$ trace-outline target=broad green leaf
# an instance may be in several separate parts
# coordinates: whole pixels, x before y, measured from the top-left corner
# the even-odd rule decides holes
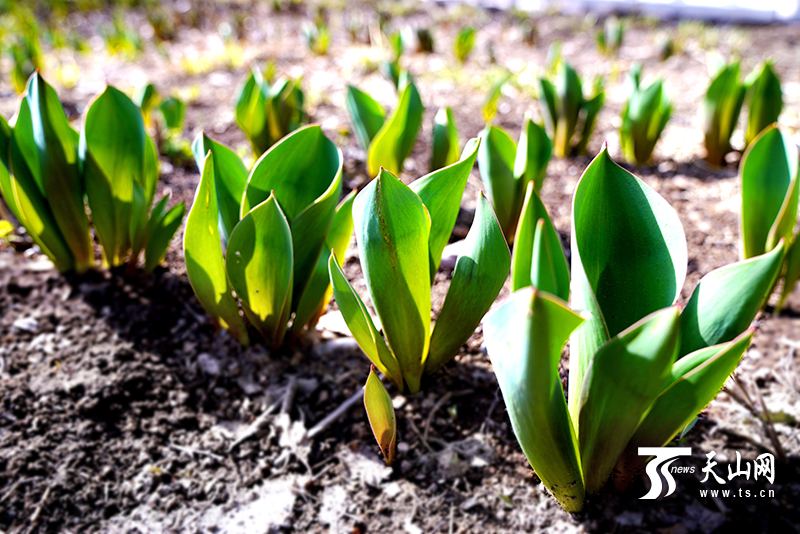
[[[325,243],[323,251],[319,256],[317,263],[308,285],[297,305],[291,331],[297,331],[306,325],[313,326],[325,310],[332,293],[328,264],[328,252],[334,249],[337,263],[343,265],[347,248],[353,233],[352,206],[356,193],[354,189],[337,206]]]
[[[198,166],[202,170],[205,159],[209,151],[214,151],[214,171],[216,192],[220,218],[219,222],[223,245],[226,246],[229,237],[240,218],[240,208],[249,173],[241,160],[230,148],[209,138],[203,131],[195,139],[192,145],[192,151]]]
[[[770,252],[753,258],[728,265],[715,270],[703,277],[690,298],[681,316],[682,339],[680,351],[681,356],[705,347],[727,342],[735,338],[749,326],[768,298],[782,267],[786,248],[783,241]]]
[[[742,206],[741,229],[744,258],[750,258],[765,253],[768,249],[768,241],[771,231],[776,244],[779,238],[790,238],[794,227],[797,211],[797,189],[793,184],[797,183],[800,155],[794,142],[773,126],[768,128],[757,137],[747,150],[743,158],[740,170],[742,193]]]
[[[649,412],[641,422],[629,442],[624,453],[619,459],[617,469],[623,477],[629,477],[641,469],[648,458],[638,456],[638,447],[664,447],[702,411],[717,394],[727,379],[733,372],[750,343],[753,335],[752,329],[741,334],[730,342],[702,349],[679,360],[672,366],[669,384],[658,397]]]
[[[81,133],[79,155],[83,165],[86,192],[96,232],[103,246],[104,256],[109,265],[116,266],[124,263],[131,244],[131,229],[134,198],[134,183],[143,183],[146,134],[141,112],[129,97],[114,87],[107,86],[104,92],[93,101],[88,108]]]
[[[355,132],[358,140],[364,150],[368,151],[372,140],[381,129],[386,119],[385,112],[379,103],[375,101],[372,97],[353,86],[348,85],[347,89],[346,106],[353,122]]]
[[[552,154],[552,143],[543,128],[534,122],[528,117],[525,121],[521,132],[514,167],[514,175],[520,182],[517,186],[517,197],[521,199],[529,181],[534,181],[536,193],[539,194],[546,176],[546,169]],[[522,205],[521,201],[517,201],[517,218]]]
[[[570,391],[579,391],[588,360],[607,339],[616,335],[652,312],[672,305],[679,294],[685,279],[688,258],[684,231],[676,212],[660,195],[642,181],[613,162],[604,148],[585,171],[576,188],[573,203],[571,248],[572,286],[572,306],[575,311],[587,311],[592,317],[577,330],[571,345],[570,368]],[[571,401],[570,410],[578,409]]]
[[[433,330],[430,343],[430,351],[425,363],[425,374],[431,374],[454,357],[462,345],[467,342],[501,290],[508,276],[511,261],[510,254],[503,233],[487,199],[479,193],[474,221],[464,242],[465,252],[457,260],[449,289]]]
[[[430,216],[419,196],[387,171],[383,171],[356,196],[353,207],[354,225],[364,277],[389,345],[400,365],[405,384],[410,393],[417,393],[425,356],[428,352],[430,336],[431,285],[428,246],[431,224]]]
[[[48,202],[54,219],[58,225],[75,261],[74,268],[79,272],[83,272],[94,264],[94,253],[83,199],[84,193],[83,183],[79,172],[76,134],[69,124],[65,113],[56,93],[41,77],[38,71],[28,82],[26,98],[29,104],[34,143],[37,149],[44,195]]]
[[[151,273],[163,260],[170,243],[173,237],[182,223],[185,207],[183,203],[179,203],[171,208],[166,214],[159,218],[146,245],[145,252],[145,264],[144,269],[145,273]]]
[[[364,403],[372,431],[384,456],[387,465],[392,465],[395,456],[396,438],[397,430],[394,410],[391,399],[385,389],[373,366],[370,371],[364,390]]]
[[[184,253],[187,272],[191,284],[199,301],[216,323],[230,331],[231,335],[244,345],[250,344],[246,325],[239,313],[238,305],[232,294],[232,289],[229,284],[223,254],[220,243],[218,205],[214,173],[214,155],[212,151],[206,157],[200,182],[186,222],[184,234]]]
[[[291,223],[306,209],[320,197],[328,192],[329,187],[340,179],[342,164],[341,152],[335,146],[324,134],[319,125],[310,125],[295,131],[275,145],[256,162],[251,172],[243,195],[240,216],[244,217],[249,211],[269,197],[273,191],[287,219]]]
[[[511,278],[513,292],[532,285],[553,294],[566,301],[569,296],[570,273],[569,268],[559,234],[557,233],[543,204],[536,192],[534,182],[528,182],[519,225],[515,237],[512,259]],[[541,220],[542,229],[537,229]]]
[[[514,211],[514,205],[521,193],[517,194],[517,182],[514,173],[517,146],[508,133],[499,127],[488,126],[477,135],[482,139],[477,158],[482,181],[487,195],[507,238],[511,240],[516,222]]]
[[[336,302],[351,333],[369,359],[383,374],[387,376],[400,391],[404,390],[404,380],[399,364],[390,351],[382,336],[375,326],[373,321],[366,307],[345,276],[333,252],[332,252],[328,260],[330,278]]]
[[[375,135],[369,147],[367,158],[367,168],[370,176],[377,176],[381,167],[392,173],[399,175],[403,168],[403,163],[411,152],[421,124],[424,108],[415,85],[411,81],[404,88],[400,94],[398,104],[391,116],[384,123],[381,128]]]
[[[246,314],[251,323],[274,348],[281,344],[287,328],[292,298],[293,274],[293,257],[292,236],[289,225],[274,194],[246,214],[231,234],[226,254],[226,268],[231,285],[241,300]]]
[[[525,288],[514,293],[484,321],[485,341],[515,434],[529,462],[543,483],[568,512],[579,512],[583,507],[584,487],[576,437],[567,406],[558,370],[562,350],[570,334],[583,320],[580,316],[569,310],[563,301],[533,288]]]
[[[30,110],[27,100],[23,98],[20,102],[17,118],[9,146],[11,170],[11,196],[18,211],[18,217],[32,239],[53,262],[59,271],[63,272],[75,269],[75,261],[72,253],[50,210],[42,191],[38,153],[34,144]]]
[[[458,131],[455,124],[452,110],[449,106],[445,108],[440,108],[434,119],[432,153],[430,170],[432,172],[457,162],[459,158],[458,137]]]
[[[569,394],[581,397],[578,424],[579,449],[587,494],[595,494],[601,490],[611,475],[612,470],[640,422],[669,381],[670,371],[678,353],[680,338],[679,308],[671,307],[651,314],[610,340],[593,357],[587,371],[582,391]]]
[[[771,61],[765,61],[758,67],[745,79],[746,97],[748,104],[748,118],[744,144],[748,145],[768,126],[777,122],[783,107],[782,91],[780,81],[772,66]]]
[[[480,139],[475,139],[467,144],[461,160],[453,164],[418,179],[409,186],[422,200],[430,215],[431,221],[431,227],[428,247],[430,260],[430,275],[432,281],[440,265],[442,253],[450,238],[457,218],[464,190],[477,156]]]
[[[784,284],[779,301],[775,308],[775,314],[780,313],[784,306],[787,299],[792,292],[800,277],[800,234],[794,236],[794,240],[788,250],[786,257],[786,270],[784,276]]]
[[[312,125],[294,131],[276,144],[257,161],[249,177],[242,203],[242,215],[270,194],[276,197],[290,225],[293,243],[294,271],[291,309],[295,310],[307,286],[316,266],[339,199],[341,195],[343,158],[341,152],[324,134],[319,125]]]

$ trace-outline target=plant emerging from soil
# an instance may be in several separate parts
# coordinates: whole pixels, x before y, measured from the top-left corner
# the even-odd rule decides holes
[[[560,297],[531,286],[517,291],[484,321],[486,343],[517,439],[535,472],[567,512],[581,512],[586,496],[602,492],[613,472],[616,485],[625,486],[648,458],[638,456],[638,448],[663,446],[690,423],[716,395],[741,358],[753,334],[746,330],[761,306],[782,266],[785,246],[782,241],[766,254],[712,271],[701,280],[683,311],[674,305],[682,287],[687,268],[686,238],[676,212],[649,186],[614,163],[604,149],[584,172],[573,197],[572,232],[572,310]],[[562,348],[570,340],[568,399],[564,393],[558,371]],[[565,269],[565,262],[551,262],[557,269]]]
[[[243,344],[249,344],[247,322],[273,347],[281,346],[288,329],[295,333],[307,325],[315,323],[327,303],[329,292],[327,258],[321,251],[335,248],[343,253],[352,233],[351,194],[338,204],[342,189],[342,154],[316,124],[297,130],[276,144],[256,162],[249,175],[241,161],[231,149],[201,134],[194,142],[194,153],[203,174],[187,221],[184,239],[184,250],[188,275],[198,299],[214,320]],[[239,316],[239,306],[231,291],[236,293],[245,317]]]

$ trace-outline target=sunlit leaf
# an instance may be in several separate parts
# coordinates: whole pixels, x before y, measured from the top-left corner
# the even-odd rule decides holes
[[[372,431],[384,456],[387,465],[392,465],[395,455],[397,429],[394,410],[391,399],[382,384],[373,367],[372,367],[364,389],[364,403]]]

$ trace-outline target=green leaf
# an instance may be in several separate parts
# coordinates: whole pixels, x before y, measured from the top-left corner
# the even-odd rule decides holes
[[[384,456],[387,465],[392,465],[395,456],[396,438],[397,433],[395,415],[391,399],[385,389],[373,366],[370,371],[364,390],[364,403],[372,431]]]
[[[305,325],[314,325],[324,311],[332,294],[328,264],[328,254],[322,253],[319,257],[310,281],[307,287],[298,303],[292,326],[292,331],[297,331]],[[356,193],[354,189],[337,206],[330,229],[326,238],[323,253],[334,249],[337,263],[343,265],[347,248],[353,233],[352,206]]]
[[[389,349],[381,334],[377,329],[364,303],[353,289],[332,252],[328,262],[331,283],[336,302],[351,333],[368,358],[402,392],[404,381],[399,364]]]
[[[253,67],[249,76],[237,95],[235,107],[236,122],[251,142],[254,154],[262,154],[272,143],[267,126],[267,100],[265,82],[261,73],[257,68]]]
[[[186,105],[183,101],[175,97],[170,97],[162,102],[159,107],[160,112],[164,118],[165,125],[169,130],[178,131],[182,130],[184,122]]]
[[[389,345],[400,365],[405,384],[411,394],[418,391],[424,360],[428,352],[430,336],[431,285],[428,246],[431,224],[430,216],[419,196],[387,171],[383,171],[356,196],[353,208],[354,225],[364,277]]]
[[[358,140],[364,150],[368,151],[372,140],[381,129],[384,124],[386,119],[385,112],[379,103],[375,101],[372,97],[353,86],[349,85],[347,87],[346,106],[354,125],[354,129]]]
[[[244,345],[249,345],[249,339],[246,324],[241,316],[228,281],[223,253],[220,245],[218,199],[215,176],[214,154],[212,152],[206,157],[200,181],[186,223],[184,235],[184,253],[187,272],[191,284],[199,301],[216,323],[229,330],[232,336]]]
[[[780,81],[770,61],[765,61],[758,67],[745,79],[746,97],[748,104],[748,118],[745,139],[745,144],[749,146],[761,131],[768,126],[777,122],[783,107],[782,91]]]
[[[488,201],[483,194],[479,194],[474,221],[464,243],[465,252],[457,259],[450,286],[442,308],[434,327],[430,343],[430,351],[425,363],[425,374],[431,374],[455,356],[463,344],[467,342],[501,290],[508,276],[511,261],[510,253],[501,229]]]
[[[800,234],[794,236],[794,239],[786,254],[786,269],[784,277],[784,284],[779,301],[775,308],[775,313],[778,314],[783,308],[787,299],[792,292],[800,277]]]
[[[420,198],[429,212],[431,220],[431,227],[428,247],[430,260],[430,275],[432,281],[440,265],[442,253],[450,238],[459,212],[461,201],[466,184],[477,157],[480,140],[476,139],[467,144],[462,159],[456,163],[422,177],[415,181],[409,186]]]
[[[583,101],[581,80],[574,69],[569,65],[563,62],[558,65],[554,87],[555,105],[557,116],[553,137],[556,154],[561,157],[567,157],[571,149],[571,141],[577,126]]]
[[[746,329],[767,300],[783,265],[785,245],[780,242],[771,252],[746,260],[721,267],[704,276],[694,291],[681,316],[682,339],[680,351],[681,356],[705,347],[730,341]]]
[[[38,72],[29,79],[26,98],[29,102],[33,138],[38,154],[44,196],[48,202],[55,221],[58,225],[75,261],[74,268],[79,272],[83,272],[94,264],[94,253],[83,199],[84,193],[83,183],[79,172],[76,140],[77,134],[69,125],[67,118],[56,93],[41,77]]]
[[[0,116],[0,194],[4,198],[12,213],[19,221],[22,217],[13,194],[11,173],[10,146],[13,133],[4,117]]]
[[[514,173],[519,182],[517,186],[517,198],[521,199],[529,181],[534,181],[536,193],[539,194],[546,176],[546,170],[552,154],[552,143],[543,128],[527,117],[523,125],[516,154]],[[522,203],[518,200],[516,214],[518,218]]]
[[[639,164],[646,164],[650,159],[654,148],[672,112],[672,106],[666,94],[662,81],[659,79],[644,89],[636,84],[623,111],[620,132],[621,147],[626,159],[631,162]]]
[[[9,151],[12,177],[11,182],[11,195],[18,211],[18,218],[33,240],[56,266],[58,270],[63,272],[75,269],[75,260],[43,194],[38,152],[34,143],[30,109],[27,100],[23,98],[20,102],[17,118],[9,146]]]
[[[320,126],[312,125],[294,131],[276,144],[258,160],[249,177],[242,201],[242,215],[271,194],[275,196],[290,225],[293,242],[294,264],[294,282],[292,310],[296,308],[307,286],[316,266],[339,199],[341,195],[343,158],[341,152],[324,134]]]
[[[550,81],[543,78],[538,78],[539,86],[538,96],[540,112],[542,116],[545,126],[550,137],[555,137],[556,127],[558,119],[558,111],[556,105],[556,98],[555,87]]]
[[[482,112],[485,124],[490,124],[497,112],[497,103],[502,95],[502,88],[511,76],[511,72],[506,72],[501,77],[492,87],[485,100],[482,106]]]
[[[604,342],[651,313],[674,303],[684,283],[688,259],[685,236],[678,214],[660,195],[642,181],[613,162],[604,148],[585,171],[576,188],[573,203],[571,248],[572,307],[577,311],[588,312],[591,317],[576,331],[571,344],[569,391],[580,391],[588,360]],[[571,400],[570,408],[575,419],[577,407]]]
[[[612,470],[640,422],[669,381],[670,371],[678,353],[680,337],[679,308],[671,307],[651,314],[612,339],[595,354],[587,370],[582,391],[569,394],[580,398],[580,409],[578,421],[580,453],[587,494],[595,494],[601,490],[611,475]]]
[[[731,150],[730,139],[738,120],[745,94],[745,86],[739,81],[740,67],[739,62],[734,62],[719,71],[711,82],[703,101],[701,109],[702,128],[705,135],[705,144],[707,151],[707,160],[714,165],[724,165],[724,157]]]
[[[569,296],[569,288],[570,280],[569,267],[560,237],[552,223],[544,205],[536,193],[534,182],[529,182],[527,188],[520,221],[515,238],[515,245],[513,250],[511,275],[513,292],[532,285],[553,294],[566,301]]]
[[[102,245],[106,262],[113,267],[126,262],[126,257],[131,247],[131,229],[134,198],[134,183],[143,183],[146,134],[141,112],[129,97],[114,87],[109,86],[90,105],[87,111],[80,137],[79,154],[83,167],[86,192],[95,228]]]
[[[244,216],[231,235],[226,254],[226,268],[231,285],[241,300],[245,312],[251,323],[275,349],[281,344],[287,328],[292,300],[293,272],[293,250],[291,229],[273,193],[263,202],[251,210]]]
[[[584,154],[594,128],[597,117],[604,103],[605,98],[605,94],[602,87],[602,78],[598,78],[595,83],[596,88],[594,96],[583,104],[582,108],[583,118],[583,125],[581,129],[580,140],[575,149],[576,154]]]
[[[178,229],[181,225],[185,211],[185,207],[183,203],[179,203],[171,208],[167,213],[157,219],[154,223],[153,228],[145,248],[145,264],[144,269],[145,273],[151,273],[158,264],[162,262],[171,241]]]
[[[242,199],[248,178],[248,172],[241,160],[230,148],[209,138],[203,131],[195,139],[192,145],[192,151],[198,166],[202,170],[205,159],[209,151],[213,151],[215,155],[213,159],[214,165],[215,187],[220,218],[219,222],[222,239],[223,247],[227,246],[228,239],[234,228],[240,219],[240,208],[242,204]]]
[[[773,125],[762,132],[753,142],[744,155],[740,168],[742,195],[741,233],[744,258],[749,258],[763,254],[777,243],[780,238],[790,240],[797,215],[798,189],[796,185],[800,166],[800,156],[797,145]]]
[[[455,124],[452,110],[449,106],[445,108],[440,108],[434,119],[432,153],[430,170],[433,172],[443,167],[448,166],[458,161],[459,157],[458,140],[458,131]]]
[[[454,47],[455,55],[458,61],[463,64],[464,63],[474,47],[476,31],[473,27],[467,26],[458,31]]]
[[[392,115],[384,123],[381,128],[375,135],[369,147],[367,158],[368,172],[370,176],[377,176],[381,167],[395,174],[399,174],[403,168],[403,163],[411,152],[421,125],[424,108],[414,82],[409,82],[400,93],[398,103]]]
[[[514,171],[517,148],[516,144],[505,130],[494,126],[488,126],[477,135],[482,139],[477,158],[482,181],[488,198],[508,239],[512,237],[516,221],[514,213],[514,205],[517,198],[517,181],[514,175]]]
[[[752,328],[728,343],[701,349],[677,361],[671,368],[669,384],[658,397],[630,440],[617,465],[617,469],[622,477],[629,477],[642,469],[648,458],[638,456],[638,447],[664,447],[702,411],[717,394],[738,364],[752,339],[753,333]]]
[[[485,342],[504,399],[514,432],[529,462],[543,483],[568,512],[579,512],[583,508],[584,488],[576,437],[568,410],[558,370],[562,350],[570,334],[584,319],[569,310],[561,300],[531,288],[526,288],[514,293],[484,321]]]

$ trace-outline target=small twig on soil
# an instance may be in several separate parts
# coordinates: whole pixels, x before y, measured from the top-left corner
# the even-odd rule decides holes
[[[778,458],[780,462],[785,462],[786,458],[785,452],[776,433],[768,410],[758,389],[757,385],[753,385],[757,392],[760,399],[763,412],[763,416],[756,407],[749,394],[741,377],[733,379],[744,397],[741,397],[729,390],[729,395],[749,410],[753,416],[757,418],[761,423],[774,449],[774,453]]]
[[[6,501],[9,497],[13,495],[13,494],[20,485],[28,483],[34,481],[37,477],[32,477],[30,478],[26,478],[17,480],[10,488],[8,488],[0,499],[0,504]]]
[[[232,443],[228,449],[229,453],[233,451],[238,445],[254,436],[263,430],[268,424],[270,418],[280,405],[282,401],[279,401],[274,403],[263,412],[259,417],[255,419],[241,435],[241,436]]]
[[[321,421],[314,426],[307,434],[307,438],[310,440],[325,431],[330,425],[349,411],[351,407],[361,400],[364,392],[363,388],[358,388],[360,389]]]
[[[410,426],[420,439],[423,445],[427,448],[429,452],[434,453],[435,452],[423,435],[422,433],[416,425],[413,420],[410,416],[407,420]]]
[[[35,525],[41,512],[44,505],[50,494],[52,486],[48,486],[45,490],[40,501],[35,510],[31,516],[30,521],[31,526]]]
[[[291,410],[294,402],[294,398],[297,390],[297,377],[293,375],[290,378],[285,390],[281,406],[281,413],[288,414]]]
[[[494,398],[490,406],[486,416],[484,420],[481,424],[479,428],[479,433],[484,434],[487,426],[494,425],[494,421],[490,420],[499,401],[500,394],[500,390],[498,386],[495,392]]]
[[[193,457],[196,454],[203,455],[211,458],[219,462],[221,462],[225,459],[221,456],[211,452],[178,445],[173,443],[169,443],[168,446],[180,452],[186,453]]]

